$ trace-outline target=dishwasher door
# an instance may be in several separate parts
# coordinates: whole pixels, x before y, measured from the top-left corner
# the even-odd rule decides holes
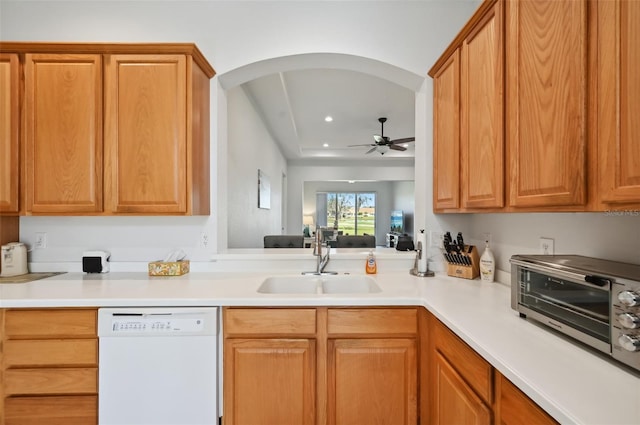
[[[217,365],[218,339],[218,308],[188,308],[103,308],[98,310],[99,360],[99,425],[218,425]]]

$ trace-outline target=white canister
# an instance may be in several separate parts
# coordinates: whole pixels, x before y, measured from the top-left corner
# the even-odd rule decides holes
[[[28,273],[27,262],[27,250],[25,244],[18,242],[11,242],[1,247],[0,256],[0,264],[1,266],[0,277],[8,277],[22,275]]]

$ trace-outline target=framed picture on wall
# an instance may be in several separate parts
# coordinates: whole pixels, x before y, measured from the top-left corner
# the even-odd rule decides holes
[[[264,172],[258,169],[258,207],[262,209],[270,209],[270,182],[268,176],[266,176]]]

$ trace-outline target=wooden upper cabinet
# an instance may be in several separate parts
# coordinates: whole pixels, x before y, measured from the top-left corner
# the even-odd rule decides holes
[[[216,73],[194,44],[155,44],[29,43],[7,42],[0,47],[0,214],[67,215],[208,215],[210,211],[210,80]]]
[[[504,46],[503,2],[490,0],[484,2],[476,13],[429,73],[434,79],[434,186],[433,203],[435,211],[500,208],[504,206]]]
[[[459,208],[459,198],[460,128],[459,122],[460,104],[460,52],[457,48],[444,63],[438,69],[433,76],[434,107],[433,164],[433,206],[434,210]]]
[[[105,203],[107,212],[116,213],[205,215],[210,213],[209,183],[209,76],[196,64],[192,56],[177,54],[120,54],[105,56]]]
[[[19,59],[17,54],[0,53],[0,214],[18,214],[20,209],[19,196],[19,163],[20,159],[19,152],[19,89],[20,85],[19,66]]]
[[[538,0],[534,1],[506,1],[506,38],[507,124],[508,155],[509,204],[514,207],[578,206],[586,204],[586,134],[587,68],[587,0],[565,1]]]
[[[597,89],[598,157],[597,162],[600,201],[614,208],[620,204],[629,203],[640,204],[640,119],[640,75],[637,70],[640,66],[640,2],[631,0],[599,0],[597,4],[597,23],[598,27],[597,50]]]
[[[187,133],[186,129],[187,109],[187,90],[186,55],[111,55],[106,57],[106,110],[105,129],[106,143],[105,174],[108,208],[114,212],[186,213],[187,193]]]
[[[504,64],[502,2],[497,2],[486,13],[462,42],[461,51],[461,109],[460,120],[461,208],[479,208],[502,207],[504,203],[504,166],[503,85],[503,62]]]
[[[35,213],[88,213],[102,211],[102,55],[88,54],[27,54],[25,58],[25,132],[24,139],[26,146],[26,210]]]

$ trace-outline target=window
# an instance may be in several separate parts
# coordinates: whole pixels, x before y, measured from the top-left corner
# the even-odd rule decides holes
[[[319,224],[334,228],[343,234],[356,235],[365,235],[363,234],[375,235],[375,215],[376,193],[318,193],[317,200],[318,203],[317,208],[319,216],[321,211],[326,211],[325,217],[319,217]],[[326,222],[320,222],[326,217]]]

